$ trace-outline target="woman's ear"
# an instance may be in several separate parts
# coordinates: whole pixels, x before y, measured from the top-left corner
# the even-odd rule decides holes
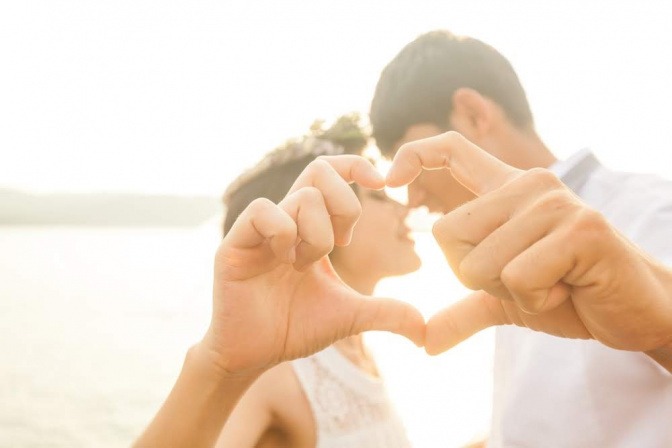
[[[482,140],[491,130],[495,116],[495,103],[482,95],[476,90],[469,88],[459,88],[454,93],[452,99],[452,110],[449,120],[451,127],[462,134],[469,139],[475,142]]]

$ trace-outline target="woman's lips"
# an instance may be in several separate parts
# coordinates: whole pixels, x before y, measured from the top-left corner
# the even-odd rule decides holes
[[[401,227],[399,232],[398,235],[399,238],[406,241],[414,242],[412,235],[411,229],[407,227],[405,225]]]

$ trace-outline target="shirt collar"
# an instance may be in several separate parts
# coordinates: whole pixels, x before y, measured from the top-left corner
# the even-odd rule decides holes
[[[573,155],[569,158],[563,161],[557,161],[548,168],[554,173],[570,188],[576,193],[581,188],[588,178],[591,173],[601,165],[592,152],[588,148],[584,148]]]

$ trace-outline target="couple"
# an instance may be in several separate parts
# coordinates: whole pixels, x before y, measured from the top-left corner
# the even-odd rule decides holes
[[[646,176],[613,172],[601,166],[591,153],[583,150],[567,161],[558,161],[536,133],[524,91],[506,58],[479,40],[458,37],[446,32],[431,32],[408,44],[383,71],[371,106],[373,135],[382,152],[395,158],[386,180],[363,158],[353,155],[336,155],[318,159],[304,169],[279,204],[257,199],[239,215],[216,255],[212,322],[202,341],[189,350],[182,372],[167,400],[140,440],[138,446],[212,446],[238,401],[263,373],[280,362],[310,356],[339,340],[369,330],[388,330],[405,336],[434,354],[448,349],[483,328],[507,325],[497,330],[493,421],[488,446],[501,447],[668,446],[672,436],[669,418],[672,413],[672,183]],[[455,274],[476,292],[425,322],[410,305],[390,300],[373,299],[342,284],[327,256],[335,246],[340,250],[356,237],[353,227],[364,207],[348,182],[370,189],[409,184],[409,205],[424,205],[447,214],[434,226],[434,234]]]

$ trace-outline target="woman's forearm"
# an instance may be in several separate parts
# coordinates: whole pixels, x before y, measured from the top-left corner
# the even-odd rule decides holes
[[[153,420],[134,445],[138,448],[169,447],[213,447],[221,430],[240,398],[251,384],[258,378],[258,374],[243,376],[229,376],[214,363],[202,345],[198,344],[191,348],[187,354],[182,370],[170,394]]]

